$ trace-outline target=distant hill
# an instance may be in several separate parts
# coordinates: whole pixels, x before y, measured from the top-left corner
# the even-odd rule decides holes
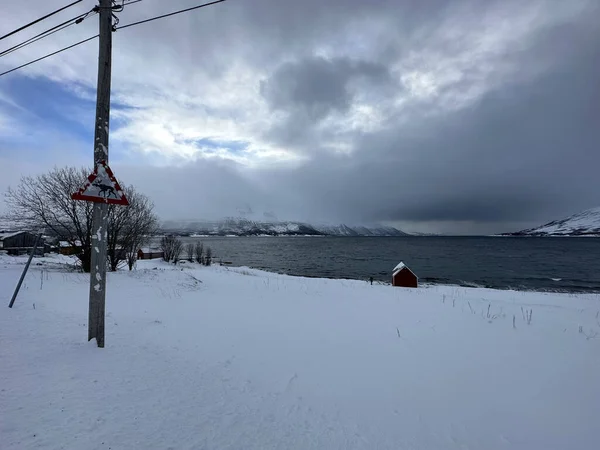
[[[553,221],[539,227],[524,230],[514,233],[507,233],[503,235],[522,236],[600,236],[600,207],[578,213],[564,219]]]
[[[162,232],[184,235],[234,236],[357,236],[404,236],[409,235],[393,227],[379,226],[350,226],[342,224],[338,225],[313,225],[306,223],[290,221],[258,221],[241,218],[227,218],[219,221],[165,221],[161,226]]]
[[[0,232],[20,231],[24,229],[27,229],[27,225],[11,220],[4,216],[0,216]]]

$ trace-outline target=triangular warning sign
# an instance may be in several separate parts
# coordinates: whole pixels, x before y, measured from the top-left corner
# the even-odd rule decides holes
[[[72,200],[81,200],[101,203],[125,205],[130,205],[124,193],[115,178],[111,170],[106,163],[103,161],[96,165],[94,172],[90,175],[82,188],[76,193],[71,194]]]

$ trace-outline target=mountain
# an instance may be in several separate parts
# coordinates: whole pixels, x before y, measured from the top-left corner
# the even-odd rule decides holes
[[[522,236],[600,236],[600,207],[581,212],[561,220],[553,221],[539,227],[520,231],[515,233],[508,233],[505,235]]]
[[[313,225],[306,223],[290,221],[274,221],[252,220],[236,217],[215,221],[165,221],[161,227],[162,232],[184,235],[242,236],[258,236],[262,235],[273,236],[367,236],[403,236],[407,234],[393,227],[379,226],[348,226],[343,224],[337,225]]]

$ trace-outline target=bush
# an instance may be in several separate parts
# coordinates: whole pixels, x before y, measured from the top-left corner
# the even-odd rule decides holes
[[[190,262],[193,262],[194,260],[195,251],[195,247],[193,243],[188,243],[186,247],[187,260]]]
[[[178,237],[171,235],[165,236],[161,239],[160,247],[163,253],[163,259],[167,262],[172,262],[176,263],[180,258],[181,254],[183,250],[183,243]]]
[[[202,265],[203,261],[204,255],[204,250],[203,243],[198,241],[195,245],[195,254],[196,262]]]

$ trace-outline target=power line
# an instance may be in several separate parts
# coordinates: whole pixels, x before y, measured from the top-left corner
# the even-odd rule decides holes
[[[125,9],[123,8],[128,5],[137,3],[143,1],[141,0],[132,0],[126,1],[128,0],[122,0],[120,5],[117,0],[113,0],[113,6],[110,8],[115,12],[121,12]]]
[[[93,13],[97,13],[97,10],[93,9],[88,12],[82,14],[55,26],[24,41],[10,48],[0,52],[0,57],[4,56],[11,53],[24,47],[47,37],[70,26],[81,23],[89,14]]]
[[[53,34],[75,24],[74,22],[65,24],[63,23],[61,27],[54,29],[51,32],[50,30],[27,40],[4,51],[0,52],[0,57],[5,56],[13,52],[29,45]]]
[[[136,22],[124,25],[116,28],[117,30],[126,28],[137,25],[156,20],[167,17],[186,12],[208,6],[223,2],[226,0],[217,0],[208,3],[185,9],[162,15]]]
[[[0,77],[22,68],[57,54],[94,39],[100,35],[95,35],[64,48],[39,58],[17,67],[2,73],[0,73]]]
[[[71,19],[61,23],[18,44],[10,48],[0,52],[0,57],[4,56],[24,47],[47,37],[70,26],[81,23],[84,20],[92,13],[97,14],[99,10],[96,6],[93,9],[86,13],[81,14]],[[119,11],[125,6],[143,1],[141,0],[130,0],[128,1],[124,0],[120,7]]]
[[[224,0],[217,0],[212,2],[207,3],[193,7],[177,11],[163,15],[140,21],[125,25],[112,30],[127,28],[140,24],[186,12],[219,3],[226,1]],[[64,48],[39,58],[7,71],[0,73],[0,77],[37,62],[67,50],[91,40],[99,36],[100,35],[95,35]],[[131,2],[125,3],[125,5],[140,1],[142,0],[132,0]]]
[[[42,17],[35,20],[9,33],[5,35],[0,37],[0,41],[29,27],[39,22],[44,20],[49,17],[58,13],[76,4],[81,2],[83,0],[76,0],[70,4],[59,9]]]

